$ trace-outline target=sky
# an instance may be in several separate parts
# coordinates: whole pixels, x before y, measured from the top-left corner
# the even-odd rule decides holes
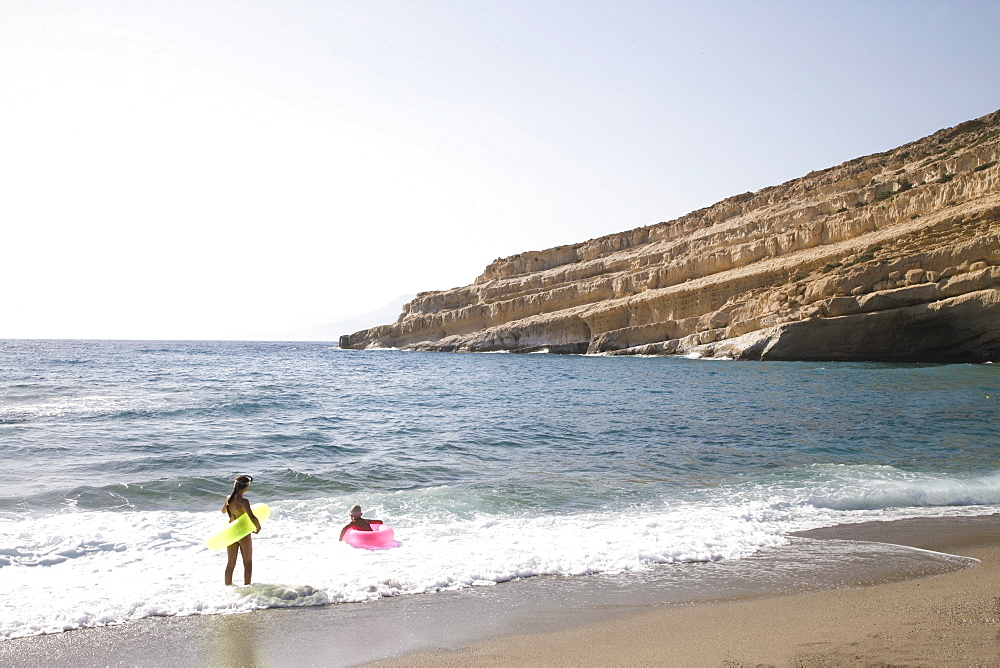
[[[0,1],[0,286],[0,338],[269,339],[377,310],[401,295],[470,285],[495,258],[572,243],[676,218],[730,196],[759,189],[893,147],[1000,109],[1000,0],[796,1],[491,0]]]

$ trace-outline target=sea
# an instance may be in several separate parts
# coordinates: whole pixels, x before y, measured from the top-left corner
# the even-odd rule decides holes
[[[579,593],[611,581],[627,597],[680,601],[724,598],[754,586],[769,590],[844,585],[846,575],[823,570],[856,562],[919,572],[955,567],[945,554],[897,550],[890,558],[794,537],[795,532],[841,524],[908,518],[988,515],[1000,511],[1000,372],[996,365],[746,362],[669,357],[616,357],[542,354],[467,354],[340,350],[334,343],[2,340],[0,352],[0,640],[122,623],[148,617],[235,614],[259,609],[375,605],[407,596],[429,608],[463,591],[513,590],[523,580],[562,581]],[[205,539],[226,524],[221,505],[239,474],[254,476],[246,498],[269,505],[272,514],[253,538],[253,584],[223,585],[225,552],[206,549]],[[353,504],[394,529],[396,541],[384,550],[358,550],[337,540]]]

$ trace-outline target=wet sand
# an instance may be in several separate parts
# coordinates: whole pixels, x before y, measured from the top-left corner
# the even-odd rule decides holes
[[[683,604],[659,603],[646,592],[615,599],[610,589],[588,598],[587,578],[541,579],[486,588],[323,608],[267,610],[247,614],[146,619],[116,626],[0,641],[0,665],[97,665],[246,666],[357,665],[382,660],[384,666],[661,665],[729,666],[756,665],[1000,665],[1000,516],[971,518],[914,520],[841,526],[800,535],[810,538],[884,542],[973,557],[981,564],[936,576],[857,587],[777,596],[741,595],[736,600]]]
[[[977,558],[981,563],[967,569],[941,575],[862,588],[836,590],[768,598],[665,607],[652,611],[551,633],[505,637],[464,647],[458,651],[425,652],[378,664],[385,666],[540,666],[544,665],[743,666],[773,665],[778,666],[999,666],[1000,660],[1000,517],[914,520],[835,527],[801,534],[808,537],[888,542]]]

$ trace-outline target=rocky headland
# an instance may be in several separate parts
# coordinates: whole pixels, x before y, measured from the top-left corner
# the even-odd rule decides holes
[[[677,219],[583,242],[496,260],[470,285],[449,290],[421,293],[406,306],[396,322],[340,337],[341,348],[384,348],[460,352],[498,351],[609,354],[683,354],[758,360],[846,360],[969,362],[1000,361],[1000,110],[886,152],[856,159],[779,185],[732,197]]]

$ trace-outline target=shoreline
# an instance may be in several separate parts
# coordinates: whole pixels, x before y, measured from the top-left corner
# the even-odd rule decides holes
[[[993,596],[1000,569],[1000,515],[920,519],[835,526],[794,535],[802,539],[888,543],[978,559],[977,565],[923,578],[900,572],[895,581],[878,574],[873,581],[858,580],[849,587],[797,592],[732,593],[727,599],[684,603],[664,601],[640,579],[622,578],[613,592],[604,580],[540,578],[475,589],[316,608],[268,609],[246,614],[148,618],[126,624],[0,641],[0,665],[76,664],[81,665],[357,665],[531,665],[573,664],[714,665],[871,663],[957,665],[1000,665],[1000,600]]]
[[[947,666],[1000,665],[1000,585],[1000,518],[995,516],[903,520],[837,526],[793,534],[807,538],[881,542],[978,559],[976,566],[948,573],[876,585],[749,599],[669,606],[551,633],[523,634],[466,645],[458,650],[421,652],[371,665],[383,666],[620,665],[789,666],[816,665],[928,665]]]

